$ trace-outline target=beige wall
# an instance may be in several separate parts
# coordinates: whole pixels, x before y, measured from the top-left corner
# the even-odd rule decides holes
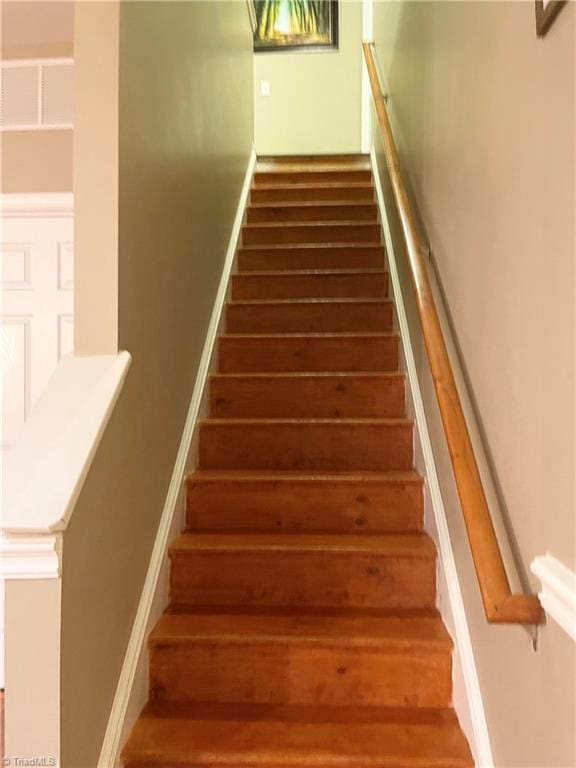
[[[375,41],[391,98],[391,107],[402,158],[433,251],[504,506],[525,573],[534,556],[548,551],[575,568],[574,507],[574,263],[575,7],[569,3],[543,41],[535,37],[533,2],[377,2],[375,8]],[[575,766],[575,646],[552,621],[540,631],[538,651],[534,652],[523,628],[488,626],[484,618],[427,365],[420,356],[420,374],[477,663],[496,764],[508,768]]]
[[[258,155],[306,153],[352,153],[360,151],[361,133],[361,66],[362,4],[360,0],[340,0],[340,44],[338,52],[287,52],[259,53],[255,55],[254,72],[255,144]],[[262,96],[260,90],[261,79],[270,81],[270,97]]]
[[[0,39],[2,50],[1,54],[3,59],[18,59],[50,57],[67,57],[72,55],[75,4],[73,0],[19,0],[15,2],[3,2],[0,9],[1,32]]]
[[[44,43],[4,44],[1,52],[3,60],[46,58],[69,58],[73,56],[73,49],[71,41],[70,42],[52,43]],[[12,2],[5,3],[5,6],[16,6],[20,5],[19,0]]]
[[[73,134],[71,130],[6,132],[0,136],[1,172],[1,191],[6,193],[71,192],[73,187],[72,170],[72,156]],[[0,56],[1,60],[73,57],[74,1],[54,2],[47,0],[32,2],[19,0],[15,2],[2,3],[0,10]]]
[[[59,752],[59,724],[60,720],[58,659],[60,635],[60,601],[61,579],[27,579],[3,579],[2,586],[5,591],[5,611],[2,624],[6,629],[4,648],[6,706],[1,728],[5,736],[3,755],[20,757],[23,763],[33,764],[33,760],[43,755],[48,764],[56,765]]]
[[[73,130],[51,130],[49,131],[5,132],[0,136],[1,156],[1,192],[8,193],[72,192],[72,162]]]
[[[83,768],[96,763],[184,423],[252,143],[252,73],[251,32],[244,2],[123,2],[120,20],[119,266],[118,318],[120,347],[134,356],[127,380],[94,462],[64,538],[62,656],[62,765],[66,768]]]

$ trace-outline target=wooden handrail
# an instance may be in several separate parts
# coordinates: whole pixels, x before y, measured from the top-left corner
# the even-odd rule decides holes
[[[387,166],[406,245],[421,326],[455,478],[485,612],[488,622],[502,623],[537,624],[543,622],[543,610],[536,595],[512,594],[488,506],[442,331],[425,263],[427,249],[420,237],[414,214],[401,174],[398,156],[372,50],[373,43],[362,43],[382,139]]]

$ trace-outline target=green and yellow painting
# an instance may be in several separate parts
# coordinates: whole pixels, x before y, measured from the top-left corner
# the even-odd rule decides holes
[[[294,48],[307,47],[338,48],[338,0],[254,0],[256,21],[255,40],[255,50],[284,50]]]

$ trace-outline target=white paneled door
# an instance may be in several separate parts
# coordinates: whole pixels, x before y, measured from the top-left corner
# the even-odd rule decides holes
[[[50,378],[60,357],[73,350],[73,212],[71,195],[52,194],[48,195],[6,195],[2,196],[1,267],[1,300],[2,428],[2,456],[3,470],[10,450],[19,437],[28,414]]]

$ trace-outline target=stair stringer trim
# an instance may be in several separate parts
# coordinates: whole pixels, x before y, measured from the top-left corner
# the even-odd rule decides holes
[[[454,706],[467,737],[478,768],[495,768],[482,696],[454,553],[452,547],[446,513],[440,488],[417,370],[398,271],[395,252],[379,172],[375,149],[373,145],[370,153],[373,177],[385,241],[388,264],[402,346],[402,352],[409,385],[408,399],[413,409],[416,427],[415,434],[415,452],[416,462],[421,456],[425,478],[425,518],[433,523],[433,529],[428,531],[438,546],[439,555],[438,604],[442,617],[449,629],[453,631],[455,644],[453,666]],[[431,507],[432,515],[426,513],[426,507]]]
[[[223,310],[230,290],[230,279],[234,269],[236,252],[244,219],[257,157],[253,146],[249,159],[210,320],[182,435],[164,504],[141,595],[120,674],[98,762],[98,768],[115,768],[119,765],[121,749],[149,696],[148,634],[168,604],[169,574],[168,548],[173,539],[183,530],[185,510],[185,477],[197,464],[197,425],[207,409],[207,383],[210,372],[216,368],[217,345],[216,341],[222,329],[224,318]]]

